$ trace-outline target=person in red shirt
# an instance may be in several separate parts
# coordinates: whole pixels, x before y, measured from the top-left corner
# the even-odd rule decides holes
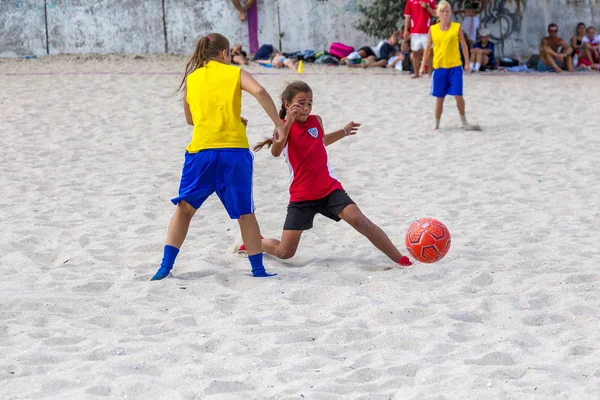
[[[431,17],[436,15],[436,4],[435,0],[406,0],[405,9],[404,40],[410,37],[412,56],[411,54],[414,70],[413,78],[419,77],[418,73],[423,55],[427,42],[430,24],[431,24]]]
[[[408,257],[402,255],[383,231],[366,217],[345,191],[329,165],[326,147],[347,136],[355,135],[360,124],[353,122],[348,123],[343,129],[325,134],[320,116],[311,115],[313,94],[309,86],[303,82],[293,82],[287,86],[282,95],[282,106],[279,116],[284,122],[284,135],[275,133],[272,139],[268,139],[253,147],[256,152],[267,144],[276,158],[283,153],[290,171],[290,200],[281,240],[271,239],[263,239],[263,250],[279,258],[288,259],[295,255],[303,231],[313,228],[314,215],[320,214],[337,222],[342,219],[370,240],[373,244],[393,261],[403,266],[413,265]],[[242,245],[238,251],[243,252],[246,246]]]

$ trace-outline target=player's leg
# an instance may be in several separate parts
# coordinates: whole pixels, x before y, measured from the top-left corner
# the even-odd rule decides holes
[[[166,278],[172,269],[176,258],[188,232],[190,223],[196,211],[209,196],[213,193],[214,189],[212,184],[215,171],[215,157],[214,152],[209,151],[191,154],[186,152],[179,190],[179,196],[171,200],[177,207],[169,225],[166,242],[164,249],[163,258],[159,269],[150,280],[160,280]]]
[[[418,78],[419,76],[419,72],[420,66],[423,56],[423,50],[419,50],[417,51],[413,51],[412,56],[413,54],[413,62],[415,74],[414,73],[413,78]]]
[[[273,239],[263,239],[262,242],[263,248],[265,252],[281,259],[288,259],[294,256],[298,248],[303,230],[283,230],[281,240]]]
[[[402,255],[383,230],[367,218],[355,204],[350,204],[343,209],[338,215],[338,216],[352,226],[356,230],[367,238],[372,244],[386,255],[394,262],[404,266],[413,265],[407,257]]]
[[[219,167],[215,180],[216,192],[231,219],[237,219],[246,248],[254,277],[267,277],[275,275],[267,273],[263,264],[263,253],[259,226],[254,213],[255,209],[252,190],[253,170],[253,154],[248,150],[232,150],[219,150]]]
[[[177,248],[181,247],[186,237],[191,221],[197,210],[185,201],[181,201],[177,206],[174,214],[169,224],[167,235],[166,244]]]

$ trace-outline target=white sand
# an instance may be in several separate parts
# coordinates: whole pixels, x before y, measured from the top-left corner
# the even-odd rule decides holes
[[[433,106],[428,79],[412,80],[405,74],[308,67],[304,78],[315,90],[314,112],[322,116],[326,130],[337,129],[352,119],[364,123],[358,135],[328,147],[332,167],[353,199],[402,248],[406,228],[417,217],[434,216],[445,222],[454,236],[451,250],[443,261],[433,265],[417,264],[410,270],[385,270],[391,263],[349,226],[317,217],[315,228],[304,235],[297,257],[284,262],[266,256],[267,269],[280,275],[268,280],[250,278],[248,260],[229,251],[239,232],[214,196],[199,210],[175,267],[175,277],[159,282],[147,282],[157,269],[181,169],[184,148],[191,136],[176,96],[180,74],[128,75],[124,72],[181,73],[186,57],[161,57],[62,57],[29,61],[0,60],[0,222],[0,398],[256,399],[591,399],[600,398],[599,325],[600,155],[598,96],[600,81],[594,74],[469,76],[464,80],[469,120],[482,125],[484,132],[462,132],[453,99],[448,99],[439,133],[430,132]],[[280,236],[288,201],[286,164],[264,150],[256,155],[255,197],[261,229],[266,236]],[[249,136],[253,144],[269,133],[271,124],[254,100],[244,96],[244,116],[250,120]],[[296,74],[251,68],[275,98]]]

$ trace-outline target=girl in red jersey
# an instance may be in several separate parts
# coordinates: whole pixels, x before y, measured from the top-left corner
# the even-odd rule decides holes
[[[256,152],[266,145],[271,148],[273,156],[278,157],[283,153],[290,169],[291,178],[290,191],[290,201],[281,240],[271,239],[263,239],[263,251],[285,260],[295,255],[303,231],[313,228],[314,216],[319,213],[337,222],[342,219],[370,240],[373,244],[393,261],[403,266],[413,265],[407,257],[402,255],[383,231],[366,217],[347,194],[329,166],[327,154],[325,147],[347,136],[355,134],[360,124],[351,122],[342,129],[324,135],[321,118],[311,114],[313,98],[312,90],[305,82],[293,82],[287,86],[282,95],[282,106],[279,116],[284,122],[284,135],[275,133],[272,139],[268,139],[253,147]],[[239,251],[246,251],[243,243]]]

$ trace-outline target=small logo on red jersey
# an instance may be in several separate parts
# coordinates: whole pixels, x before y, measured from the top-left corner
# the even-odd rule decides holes
[[[313,138],[317,138],[318,136],[318,128],[310,128],[309,127],[308,132]]]

